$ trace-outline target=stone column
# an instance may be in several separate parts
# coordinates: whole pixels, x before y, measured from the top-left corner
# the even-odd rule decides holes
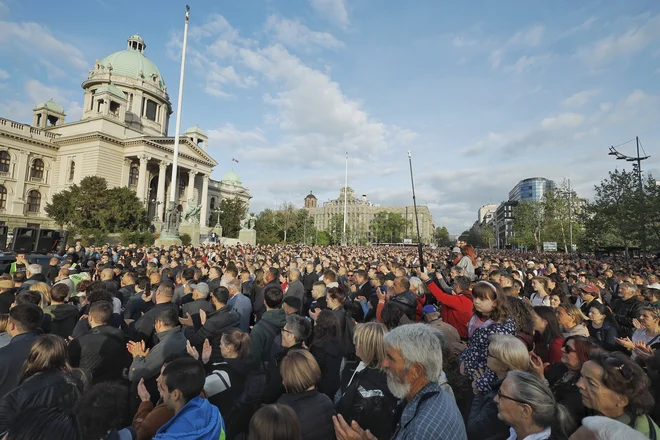
[[[130,169],[132,162],[132,160],[128,158],[124,158],[123,169],[122,181],[121,186],[126,188],[129,184]]]
[[[187,190],[187,195],[186,199],[189,200],[193,198],[194,196],[194,189],[195,177],[197,173],[197,172],[193,170],[189,170],[189,178]],[[193,202],[194,204],[194,199]]]
[[[139,158],[140,163],[138,181],[136,192],[139,199],[144,203],[145,195],[147,184],[147,168],[148,162],[150,158],[146,155],[140,155]]]
[[[166,173],[168,163],[162,160],[159,165],[158,183],[157,190],[157,216],[159,221],[164,221],[165,203],[165,195]]]
[[[25,194],[25,186],[28,175],[28,167],[29,159],[27,151],[22,150],[17,154],[18,158],[18,164],[15,175],[16,181],[15,192],[13,196],[13,206],[8,211],[15,215],[25,215],[24,209],[26,201]]]
[[[203,227],[207,226],[208,216],[208,193],[209,175],[205,174],[203,176],[202,174],[203,182],[201,200],[198,202],[201,206],[200,222],[200,226]]]

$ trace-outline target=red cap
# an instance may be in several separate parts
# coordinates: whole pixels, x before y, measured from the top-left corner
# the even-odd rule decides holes
[[[600,289],[596,286],[593,284],[586,284],[582,286],[581,285],[581,290],[587,293],[590,293],[594,295],[599,295],[600,293]]]

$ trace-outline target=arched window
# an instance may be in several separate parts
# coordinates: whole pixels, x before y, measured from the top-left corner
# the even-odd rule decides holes
[[[10,169],[10,166],[11,158],[8,152],[6,151],[1,151],[0,154],[0,172],[4,173],[8,173]]]
[[[133,165],[131,165],[129,175],[129,185],[134,186],[138,184],[139,172],[139,170],[137,166]]]
[[[178,193],[179,197],[184,194],[187,186],[187,179],[181,178],[179,178]]]
[[[213,196],[210,201],[210,209],[212,212],[215,208],[215,199]]]
[[[39,213],[41,200],[41,195],[39,191],[35,190],[31,190],[28,194],[27,203],[29,213]]]
[[[74,180],[75,172],[75,162],[73,161],[72,160],[70,164],[69,175],[69,181],[73,181]]]
[[[39,180],[43,179],[44,173],[44,164],[43,160],[39,159],[35,159],[32,164],[30,172],[30,179]]]
[[[6,208],[7,194],[7,190],[5,186],[4,185],[0,185],[0,211],[4,211]]]

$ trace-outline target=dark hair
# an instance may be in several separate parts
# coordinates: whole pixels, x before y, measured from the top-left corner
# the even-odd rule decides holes
[[[273,280],[279,280],[280,276],[280,272],[278,268],[272,267],[271,266],[268,270]]]
[[[173,353],[164,358],[163,364],[166,365],[178,359],[191,358],[193,358],[186,352],[176,352],[178,353]]]
[[[137,274],[133,272],[129,271],[125,272],[124,276],[128,276],[135,285],[135,283],[137,278]]]
[[[391,330],[397,327],[401,324],[401,320],[405,315],[405,311],[402,306],[395,301],[387,301],[383,307],[381,313],[381,317],[386,327]]]
[[[163,282],[162,280],[160,284],[159,284],[157,289],[161,295],[171,298],[173,296],[174,292],[174,286],[173,284],[169,282]]]
[[[222,337],[226,342],[228,344],[233,346],[235,352],[240,359],[247,359],[250,355],[250,338],[248,334],[237,329],[231,329],[223,334]]]
[[[106,301],[112,303],[113,298],[111,294],[107,290],[103,289],[104,290],[92,290],[94,291],[88,290],[86,296],[88,304],[92,304],[99,301]]]
[[[79,421],[73,412],[61,408],[38,406],[18,411],[11,421],[8,426],[6,439],[11,440],[33,440],[37,439],[62,440],[82,440],[83,438]]]
[[[473,287],[472,292],[473,298],[477,298],[481,300],[491,300],[496,302],[496,305],[487,317],[494,322],[501,322],[507,319],[506,296],[498,283],[490,281],[479,281]],[[473,312],[478,313],[475,308]]]
[[[302,438],[299,419],[294,411],[290,406],[279,404],[275,404],[262,407],[254,414],[250,422],[248,440],[299,440]]]
[[[224,274],[231,274],[235,279],[238,275],[238,272],[235,266],[228,266],[225,270]]]
[[[129,392],[128,388],[119,384],[110,382],[101,382],[94,385],[85,392],[76,403],[75,408],[75,412],[78,416],[85,439],[104,439],[110,429],[120,430],[130,423],[129,416]]]
[[[106,301],[97,301],[90,306],[88,314],[97,323],[103,325],[109,324],[111,317],[113,313],[113,306],[110,302]]]
[[[224,286],[219,286],[214,290],[212,294],[215,299],[219,302],[226,305],[229,300],[230,296],[229,290]]]
[[[462,276],[458,276],[454,279],[454,283],[459,286],[462,290],[469,290],[470,286],[470,280],[468,277]]]
[[[564,338],[560,328],[556,315],[554,311],[551,307],[547,306],[535,306],[533,308],[535,313],[544,320],[547,321],[547,326],[542,334],[542,338],[545,345],[548,346],[551,342],[557,338]]]
[[[183,280],[188,281],[194,279],[194,274],[195,274],[193,269],[188,267],[188,268],[183,269],[180,274],[180,276]]]
[[[24,282],[26,279],[26,272],[24,271],[16,271],[18,272],[14,272],[12,275],[14,282]]]
[[[270,287],[265,290],[264,295],[264,299],[267,306],[272,309],[277,309],[281,308],[284,296],[281,288],[274,287]]]
[[[177,310],[173,308],[168,307],[163,309],[156,317],[156,321],[160,321],[164,325],[169,328],[176,327],[179,323],[179,319]]]
[[[59,370],[67,373],[71,373],[71,368],[68,363],[66,342],[61,337],[49,334],[39,337],[32,346],[20,374],[19,385],[35,374],[46,371],[55,370]]]
[[[109,293],[107,289],[105,284],[101,281],[93,281],[88,287],[86,293],[89,298],[89,294],[93,294],[99,292],[107,292]]]
[[[337,341],[340,334],[340,326],[339,321],[333,312],[327,309],[320,312],[316,320],[314,328],[314,339],[312,345],[319,345],[331,341]]]
[[[344,291],[339,287],[331,287],[327,292],[327,297],[332,299],[340,303],[344,303],[343,302],[346,297]]]
[[[27,290],[28,291],[23,291],[16,295],[15,302],[17,305],[26,304],[33,304],[38,306],[41,305],[42,297],[41,293],[37,291]]]
[[[302,306],[302,302],[300,298],[293,296],[285,296],[282,303],[298,311],[300,310]]]
[[[603,384],[609,389],[627,398],[629,403],[626,408],[626,412],[635,416],[648,414],[654,406],[654,399],[649,390],[651,385],[649,379],[642,368],[624,354],[617,352],[609,353],[598,350],[591,353],[589,360],[594,362],[604,369],[604,373],[602,379]]]
[[[43,319],[43,311],[39,306],[32,303],[27,303],[14,306],[9,312],[9,318],[22,332],[32,332],[38,329]]]
[[[579,361],[581,365],[585,363],[589,358],[592,353],[596,351],[602,351],[602,349],[593,339],[582,336],[570,336],[565,339],[562,346],[566,346],[569,341],[574,341],[575,351]]]
[[[70,293],[69,288],[66,284],[60,283],[61,284],[56,284],[52,287],[50,292],[51,300],[58,302],[64,302],[64,301]]]
[[[84,292],[88,292],[87,291],[92,282],[91,280],[86,279],[79,281],[76,287],[76,292],[80,293]]]
[[[141,276],[137,278],[136,284],[138,288],[142,291],[144,291],[150,293],[150,279],[145,276]]]
[[[533,309],[531,305],[517,297],[507,296],[506,301],[508,310],[516,325],[517,331],[530,335],[530,336],[534,334],[534,322],[532,313]]]
[[[205,379],[205,372],[203,367],[200,362],[190,357],[175,360],[169,363],[163,371],[162,375],[170,394],[175,390],[179,390],[182,394],[183,398],[187,402],[196,397],[199,396],[204,387]]]
[[[410,288],[410,281],[405,276],[403,277],[399,277],[395,279],[395,282],[399,284],[400,286],[406,290],[409,290]]]

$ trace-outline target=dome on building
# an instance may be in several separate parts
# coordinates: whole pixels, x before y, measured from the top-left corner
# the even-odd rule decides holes
[[[197,124],[194,126],[189,128],[184,132],[187,134],[194,134],[194,133],[206,136],[206,134]]]
[[[64,109],[56,103],[54,102],[52,98],[48,101],[37,105],[34,110],[46,109],[56,113],[64,113]]]
[[[242,183],[237,173],[233,170],[231,170],[225,174],[221,180],[221,183],[237,186],[242,186]]]
[[[107,92],[118,97],[122,99],[126,99],[126,94],[113,84],[111,83],[97,89],[96,92],[97,93]]]
[[[139,35],[135,34],[128,38],[129,45],[128,49],[112,53],[101,60],[100,64],[106,67],[112,67],[112,75],[117,75],[142,80],[148,80],[155,78],[161,88],[165,85],[162,77],[158,69],[144,54],[144,48],[146,48],[144,41]]]
[[[304,198],[309,199],[317,199],[315,195],[310,191],[310,193]]]

